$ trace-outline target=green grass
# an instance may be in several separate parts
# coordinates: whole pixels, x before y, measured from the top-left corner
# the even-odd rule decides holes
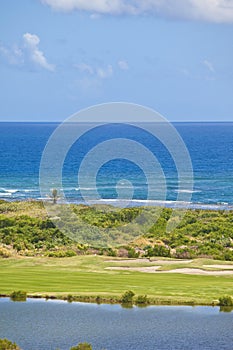
[[[104,269],[115,264],[106,261],[106,257],[92,256],[82,256],[62,259],[44,258],[20,258],[0,259],[0,294],[9,294],[13,291],[24,290],[31,294],[35,294],[62,296],[69,294],[80,296],[99,296],[108,298],[115,297],[119,297],[127,290],[133,290],[136,295],[146,294],[156,303],[162,302],[183,303],[192,302],[196,304],[210,304],[223,295],[233,295],[233,276],[206,276],[174,274],[159,274],[125,271],[112,271]]]

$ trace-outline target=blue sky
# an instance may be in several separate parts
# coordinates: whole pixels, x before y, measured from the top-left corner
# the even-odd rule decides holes
[[[91,1],[81,0],[7,0],[0,3],[0,121],[61,121],[81,109],[98,103],[117,101],[133,102],[151,107],[171,121],[233,121],[233,0],[111,0],[95,0]]]

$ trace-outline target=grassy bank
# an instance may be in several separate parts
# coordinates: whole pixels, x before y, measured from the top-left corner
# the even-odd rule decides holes
[[[233,279],[232,275],[220,276],[212,276],[192,275],[173,273],[146,273],[135,271],[110,270],[105,268],[119,265],[120,262],[112,262],[109,258],[97,256],[83,256],[61,259],[33,257],[14,258],[4,259],[0,259],[0,293],[8,295],[15,290],[23,290],[27,291],[29,295],[53,296],[63,298],[70,294],[77,297],[77,300],[90,301],[94,301],[98,295],[101,301],[108,301],[117,302],[126,290],[131,290],[137,295],[147,295],[152,304],[160,304],[164,303],[179,304],[203,304],[210,305],[222,295],[233,295],[233,290],[232,286]],[[141,266],[147,264],[139,260],[137,264]],[[192,263],[200,266],[200,260]],[[126,265],[135,264],[129,261]]]

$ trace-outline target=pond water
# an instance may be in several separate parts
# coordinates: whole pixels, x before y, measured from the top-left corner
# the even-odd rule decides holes
[[[119,305],[102,305],[82,303],[69,303],[61,301],[47,301],[40,299],[29,299],[25,302],[13,302],[3,297],[0,301],[0,338],[7,338],[15,342],[24,350],[66,350],[80,342],[88,342],[92,344],[94,350],[183,350],[233,350],[233,313],[220,312],[219,307],[162,306],[152,306],[144,308],[134,307],[130,309],[123,308]]]

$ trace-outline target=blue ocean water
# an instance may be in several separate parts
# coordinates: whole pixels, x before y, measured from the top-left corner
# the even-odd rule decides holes
[[[233,123],[173,123],[183,139],[190,154],[194,172],[194,188],[192,192],[191,204],[183,203],[184,206],[223,208],[230,208],[233,204]],[[53,123],[0,123],[0,198],[7,200],[25,200],[31,198],[40,199],[39,176],[40,162],[43,151],[49,138],[59,124]],[[156,139],[139,128],[128,127],[123,124],[108,124],[101,127],[93,125],[92,130],[75,142],[67,154],[63,168],[63,188],[67,200],[73,202],[82,202],[82,194],[77,175],[82,161],[90,150],[102,142],[116,137],[131,139],[141,143],[155,155],[165,175],[167,191],[165,201],[167,206],[171,205],[177,198],[179,187],[177,172],[174,161],[164,146]],[[117,183],[121,188],[121,199],[127,198],[128,180],[133,185],[133,201],[136,205],[144,204],[147,199],[148,186],[143,169],[129,160],[113,158],[98,169],[97,186],[99,195],[107,202],[112,203],[117,202],[118,194],[116,188]],[[88,188],[89,183],[87,178],[87,189],[90,196],[93,188]],[[154,199],[157,203],[159,199],[157,195]]]

